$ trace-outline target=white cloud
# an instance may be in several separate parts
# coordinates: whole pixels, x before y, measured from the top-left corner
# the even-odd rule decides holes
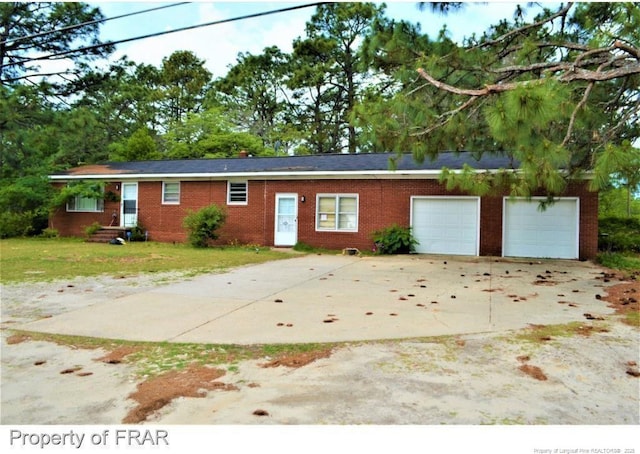
[[[291,52],[294,39],[305,36],[305,25],[316,10],[312,6],[301,9],[204,27],[118,45],[114,58],[126,55],[135,62],[161,66],[162,59],[179,50],[189,50],[205,61],[205,65],[215,77],[222,77],[227,73],[228,67],[235,64],[239,53],[246,52],[256,55],[261,54],[265,47],[277,46],[284,52]],[[103,27],[103,39],[117,40],[185,27],[302,5],[302,3],[262,2],[197,2],[107,22]],[[511,19],[516,3],[506,2],[468,3],[463,10],[443,15],[433,13],[428,7],[420,12],[415,1],[401,2],[387,2],[387,15],[396,19],[402,19],[415,23],[420,21],[422,31],[434,39],[445,22],[453,40],[459,40],[474,33],[479,35],[502,18]],[[164,4],[141,2],[103,2],[94,4],[100,7],[106,17],[111,17],[125,13],[156,7]]]
[[[275,45],[285,52],[290,52],[293,40],[304,34],[305,23],[312,14],[312,8],[255,18],[207,26],[118,45],[114,57],[118,58],[125,55],[137,63],[143,63],[160,66],[162,59],[179,50],[189,50],[205,61],[205,66],[217,77],[225,76],[229,65],[235,64],[238,53],[245,52],[260,55],[265,47]],[[131,36],[181,28],[185,26],[214,22],[274,9],[282,7],[257,3],[247,4],[245,10],[239,10],[237,4],[223,3],[197,3],[194,10],[180,19],[163,16],[163,23],[159,19],[155,24],[146,23],[144,27],[126,29],[127,36]],[[114,32],[122,35],[109,38],[115,40],[122,38],[123,28]]]

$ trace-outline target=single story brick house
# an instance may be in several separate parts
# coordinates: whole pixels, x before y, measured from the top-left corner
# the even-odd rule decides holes
[[[184,242],[187,236],[182,221],[188,212],[212,204],[225,207],[228,216],[218,241],[222,244],[236,243],[287,247],[302,242],[312,246],[336,249],[351,248],[370,251],[374,246],[371,236],[373,231],[396,224],[411,227],[418,244],[417,253],[519,257],[541,257],[591,260],[597,253],[598,193],[588,191],[584,180],[571,183],[565,193],[545,211],[538,210],[539,201],[497,196],[476,196],[458,191],[449,191],[438,180],[442,167],[459,171],[466,164],[480,172],[513,168],[508,157],[486,154],[479,159],[464,153],[441,153],[437,159],[417,163],[409,154],[401,157],[392,171],[388,162],[396,154],[330,154],[326,155],[116,162],[76,167],[50,176],[52,183],[59,186],[80,180],[105,182],[105,190],[118,196],[99,200],[77,197],[51,216],[50,223],[63,236],[82,236],[86,227],[96,222],[126,228],[139,225],[147,231],[150,240],[165,242]]]

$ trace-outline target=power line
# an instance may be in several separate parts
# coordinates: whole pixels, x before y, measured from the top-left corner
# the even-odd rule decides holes
[[[1,45],[44,36],[55,33],[67,31],[99,23],[103,23],[112,20],[114,20],[163,9],[179,6],[191,3],[192,2],[180,2],[182,3],[177,3],[148,9],[120,15],[108,18],[90,21],[68,26],[53,30],[45,31],[25,36],[13,38],[10,38],[0,42]]]
[[[0,66],[2,68],[30,62],[34,61],[45,60],[68,55],[73,53],[97,49],[103,47],[135,41],[193,29],[254,18],[306,8],[319,6],[329,2],[315,2],[317,3],[306,4],[258,13],[240,16],[234,18],[221,20],[195,25],[180,28],[173,30],[163,31],[131,38],[108,42],[66,51],[38,57],[34,57],[18,62],[11,62]],[[6,83],[13,79],[4,79]]]

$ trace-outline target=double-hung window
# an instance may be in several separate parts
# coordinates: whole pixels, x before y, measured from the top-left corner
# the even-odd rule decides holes
[[[358,194],[320,194],[317,196],[316,211],[316,229],[319,231],[342,231],[355,232],[358,228]]]
[[[163,182],[162,197],[162,204],[180,204],[180,182]]]
[[[68,212],[104,212],[104,200],[99,198],[92,198],[80,196],[75,196],[67,202],[66,208]]]
[[[227,204],[232,205],[246,205],[248,202],[248,181],[228,181],[227,188]]]

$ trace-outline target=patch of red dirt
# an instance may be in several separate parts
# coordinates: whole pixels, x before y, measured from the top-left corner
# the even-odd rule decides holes
[[[640,283],[634,280],[620,283],[607,288],[606,287],[607,296],[601,296],[600,299],[607,302],[609,307],[614,309],[616,314],[623,315],[634,312],[640,311],[640,306],[639,302],[640,298]],[[635,318],[635,321],[624,318],[623,322],[639,328],[640,324]]]
[[[182,371],[172,371],[138,384],[136,391],[128,396],[139,404],[129,412],[122,422],[126,424],[135,424],[145,421],[149,416],[169,403],[177,397],[205,397],[208,390],[237,390],[237,387],[216,380],[225,375],[225,371],[218,369],[193,365]]]
[[[17,344],[31,340],[31,337],[27,335],[23,334],[16,334],[9,336],[6,341],[8,345],[12,345]]]
[[[528,364],[524,364],[518,368],[518,369],[537,380],[546,381],[548,378],[538,366],[533,366]]]
[[[575,332],[580,335],[587,337],[594,333],[605,333],[610,331],[607,328],[591,326],[585,325],[581,325],[575,329]]]
[[[118,364],[122,362],[125,357],[140,350],[142,347],[134,346],[123,346],[117,348],[106,355],[94,360],[104,362],[110,364]]]
[[[281,356],[267,363],[261,364],[260,367],[266,368],[284,366],[286,367],[297,368],[304,366],[318,359],[327,358],[331,355],[332,349],[328,349],[324,350],[291,354]]]

